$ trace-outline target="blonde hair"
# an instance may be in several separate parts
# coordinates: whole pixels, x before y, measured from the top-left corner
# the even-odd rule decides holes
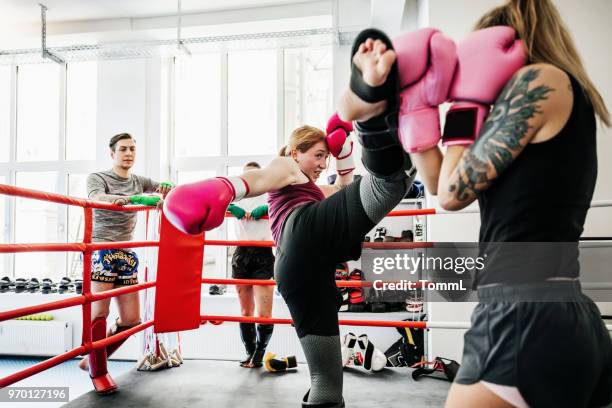
[[[294,130],[291,134],[289,138],[288,144],[282,147],[279,152],[279,156],[290,156],[292,151],[296,150],[304,153],[316,144],[322,141],[325,141],[325,133],[320,129],[310,126],[305,125]]]
[[[592,105],[597,116],[607,127],[611,125],[609,112],[601,96],[587,75],[574,43],[557,9],[550,0],[507,0],[505,4],[495,8],[484,15],[475,25],[475,29],[480,29],[498,25],[506,25],[515,29],[519,38],[525,42],[529,63],[547,63],[557,67],[574,77],[584,90],[585,95]]]

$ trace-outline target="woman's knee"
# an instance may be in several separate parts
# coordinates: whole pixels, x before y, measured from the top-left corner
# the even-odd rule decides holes
[[[257,306],[258,314],[262,317],[269,317],[271,314],[273,302],[274,291],[273,287],[261,287],[255,291],[255,303]]]
[[[272,316],[271,309],[269,310],[258,310],[257,313],[257,317],[264,318],[271,318]]]
[[[372,222],[377,223],[382,219],[400,202],[407,192],[412,180],[404,174],[404,177],[395,181],[386,181],[370,175],[364,177],[361,182],[359,191],[360,203],[365,213]]]
[[[253,316],[254,314],[255,305],[253,299],[246,298],[244,297],[240,297],[239,301],[241,314],[243,316]]]
[[[99,318],[103,318],[106,319],[108,318],[110,313],[108,308],[104,309],[102,308],[96,309],[92,308],[92,312],[91,316],[92,320]]]
[[[254,308],[241,308],[241,316],[248,317],[252,317],[254,314]]]
[[[258,317],[270,318],[272,314],[272,296],[268,296],[270,297],[262,297],[256,298],[256,302],[257,314]]]
[[[118,326],[125,327],[131,327],[141,323],[140,313],[140,309],[136,306],[137,307],[124,308],[119,310],[119,318],[117,321]]]
[[[241,298],[240,303],[240,307],[241,315],[244,316],[253,316],[254,312],[255,306],[252,300],[242,300]]]
[[[254,312],[255,302],[254,304],[253,287],[251,286],[238,286],[237,290],[241,312],[242,316],[253,316]]]
[[[99,301],[92,303],[91,309],[91,313],[92,319],[94,319],[100,317],[106,318],[109,316],[110,310],[110,300],[105,300]]]
[[[139,298],[136,296],[125,296],[117,299],[117,303],[121,324],[122,326],[126,326],[136,324],[140,321],[140,307]]]

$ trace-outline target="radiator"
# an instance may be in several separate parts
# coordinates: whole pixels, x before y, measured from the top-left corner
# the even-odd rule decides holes
[[[32,321],[11,320],[0,323],[0,354],[5,355],[22,355],[45,356],[52,356],[60,354],[73,349],[72,328],[72,323],[65,321]]]
[[[180,333],[181,350],[184,358],[191,359],[236,360],[244,359],[245,355],[245,349],[240,339],[238,324],[234,323],[225,323],[219,326],[208,324],[204,325],[198,330],[185,331]],[[282,357],[290,355],[295,355],[300,363],[305,361],[299,340],[293,327],[286,325],[275,325],[274,332],[267,350],[273,352]]]

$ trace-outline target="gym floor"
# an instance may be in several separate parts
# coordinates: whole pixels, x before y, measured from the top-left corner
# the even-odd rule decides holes
[[[270,373],[262,369],[242,369],[235,361],[187,360],[181,367],[152,372],[139,372],[132,368],[121,376],[116,374],[115,378],[120,387],[120,391],[112,395],[101,397],[90,391],[68,403],[63,407],[127,407],[174,408],[199,406],[214,407],[236,407],[247,408],[298,407],[309,385],[309,374],[306,365],[299,365],[297,370],[280,373]],[[344,383],[344,397],[348,408],[371,408],[375,406],[390,408],[398,407],[425,408],[442,407],[450,386],[449,382],[437,379],[423,377],[417,382],[412,379],[410,368],[387,369],[377,373],[370,373],[358,367],[345,368]]]

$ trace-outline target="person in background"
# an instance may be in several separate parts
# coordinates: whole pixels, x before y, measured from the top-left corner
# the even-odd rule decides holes
[[[228,209],[237,219],[235,226],[237,239],[241,241],[272,241],[269,221],[261,218],[268,214],[267,195],[265,194],[260,196],[248,198],[241,201],[239,206],[235,204],[230,205]],[[273,278],[275,259],[271,247],[245,246],[237,246],[232,257],[232,279],[258,279],[269,280]],[[274,326],[269,324],[239,323],[241,338],[246,350],[246,358],[239,362],[242,367],[251,368],[261,367],[266,348],[272,335]],[[254,316],[257,308],[257,317],[270,318],[272,313],[274,286],[238,285],[237,288],[242,316],[249,317]],[[261,168],[257,162],[249,162],[243,167],[244,172]]]
[[[129,133],[120,133],[110,139],[109,145],[113,166],[110,170],[92,173],[87,178],[88,197],[92,200],[109,202],[121,206],[131,204],[157,206],[162,203],[162,197],[174,186],[169,182],[156,182],[150,178],[130,173],[136,158],[136,141]],[[95,293],[126,286],[137,284],[139,260],[136,253],[130,249],[95,250],[92,255],[91,278],[91,292]],[[92,341],[97,341],[131,328],[140,323],[140,313],[139,294],[135,292],[122,295],[116,297],[119,315],[114,325],[107,330],[106,323],[109,314],[110,298],[92,303],[91,311],[92,327]],[[92,242],[112,242],[132,240],[137,218],[137,212],[101,210],[93,210]],[[81,369],[88,370],[95,389],[98,393],[105,394],[115,392],[117,385],[108,373],[106,365],[107,358],[117,350],[125,340],[123,340],[92,352],[78,364]]]

